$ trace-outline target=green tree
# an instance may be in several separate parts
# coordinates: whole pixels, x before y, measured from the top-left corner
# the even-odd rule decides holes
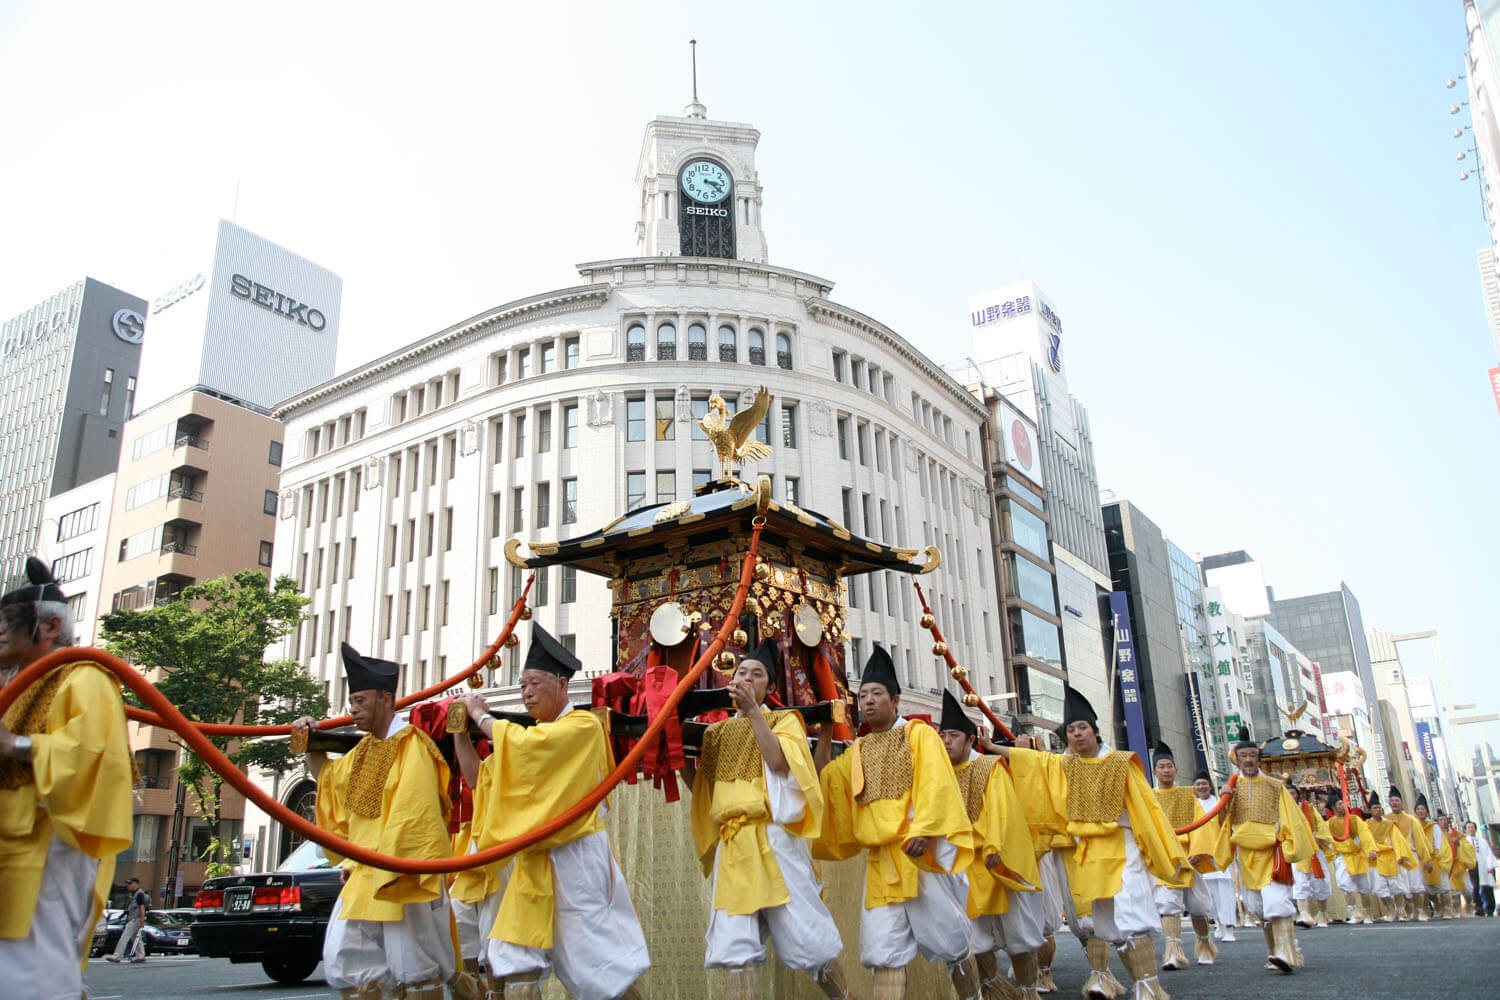
[[[144,609],[112,612],[100,619],[103,648],[143,669],[158,668],[155,685],[187,718],[201,723],[286,724],[304,714],[325,718],[329,707],[323,687],[295,660],[267,660],[266,649],[294,631],[304,619],[303,609],[309,602],[292,578],[282,575],[272,584],[261,570],[245,570],[184,588],[180,600]],[[223,779],[173,733],[171,741],[184,751],[177,772],[214,836],[203,859],[209,863],[208,876],[230,873],[226,846],[218,842]],[[263,739],[242,740],[212,735],[209,739],[243,771],[251,767],[284,774],[300,763],[289,754],[287,740]]]

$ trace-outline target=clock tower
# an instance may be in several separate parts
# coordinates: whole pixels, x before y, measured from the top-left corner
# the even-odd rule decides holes
[[[705,107],[695,97],[680,117],[659,116],[647,124],[636,175],[640,196],[640,218],[635,227],[639,256],[694,256],[766,262],[766,243],[761,227],[762,189],[755,171],[754,158],[760,132],[747,124],[708,120]]]

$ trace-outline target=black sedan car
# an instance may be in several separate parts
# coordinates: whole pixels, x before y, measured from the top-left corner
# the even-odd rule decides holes
[[[191,953],[195,950],[190,931],[191,919],[185,919],[179,911],[148,910],[143,934],[145,954]],[[126,923],[125,910],[108,910],[95,928],[90,953],[92,957],[113,954]]]
[[[260,962],[267,975],[281,983],[294,984],[306,979],[320,962],[327,925],[342,884],[341,871],[326,859],[318,845],[308,840],[291,853],[277,872],[206,879],[197,896],[191,934],[200,955],[227,958],[234,963]]]

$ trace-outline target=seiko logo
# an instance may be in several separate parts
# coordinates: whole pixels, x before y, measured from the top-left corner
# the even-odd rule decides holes
[[[125,307],[116,311],[112,319],[112,329],[116,336],[124,342],[132,344],[141,344],[144,337],[145,318],[137,311]]]
[[[205,276],[200,273],[184,281],[166,293],[153,300],[150,310],[151,314],[157,314],[179,301],[202,288],[205,283]]]
[[[234,295],[316,331],[322,331],[326,325],[326,318],[322,312],[283,294],[251,280],[241,274],[233,274],[231,280],[231,291]]]
[[[727,218],[729,217],[728,209],[688,205],[684,209],[686,214],[712,217]]]

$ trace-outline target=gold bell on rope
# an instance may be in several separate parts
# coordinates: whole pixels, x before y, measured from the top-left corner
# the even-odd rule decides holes
[[[935,641],[932,646],[932,652],[934,656],[942,656],[946,655],[948,648],[947,644],[942,641]]]
[[[770,566],[764,562],[758,562],[754,570],[754,576],[756,580],[763,583],[767,581],[771,576],[772,571]]]
[[[520,620],[526,621],[527,620],[531,620],[533,616],[533,609],[529,606],[523,606],[520,615]]]
[[[731,640],[732,644],[742,647],[746,645],[748,641],[748,635],[744,629],[736,628],[731,635]]]
[[[970,692],[965,694],[962,700],[965,705],[971,707],[977,707],[980,703],[980,697],[975,693]]]
[[[507,648],[516,648],[519,644],[519,638],[513,633],[506,638],[504,645]]]
[[[935,616],[930,613],[925,613],[919,618],[919,623],[922,628],[931,630],[936,624]]]
[[[720,653],[718,659],[721,668],[726,669],[733,668],[736,664],[736,656],[731,652],[726,650]]]
[[[967,669],[960,665],[954,665],[950,671],[951,676],[956,680],[962,681],[967,675]]]
[[[479,672],[475,672],[466,678],[467,685],[472,689],[478,689],[484,686],[484,681]]]

